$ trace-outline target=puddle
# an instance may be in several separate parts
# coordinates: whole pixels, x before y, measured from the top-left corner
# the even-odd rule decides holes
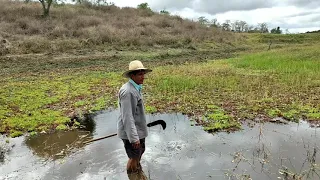
[[[319,157],[317,153],[319,150],[318,139],[319,128],[310,128],[308,123],[303,122],[299,124],[291,123],[283,125],[275,124],[257,124],[251,127],[244,125],[244,130],[229,134],[227,133],[208,134],[199,127],[193,126],[186,116],[179,114],[164,114],[160,115],[150,115],[146,118],[150,121],[161,119],[167,121],[167,129],[163,131],[160,125],[149,128],[149,135],[146,140],[146,151],[142,159],[142,165],[146,174],[153,180],[182,179],[250,179],[289,179],[294,175],[303,175],[303,179],[320,179]],[[118,116],[118,111],[112,111],[94,116],[95,127],[92,134],[77,131],[50,135],[46,135],[35,138],[27,139],[21,137],[9,140],[16,145],[10,152],[4,163],[0,164],[0,179],[60,179],[80,179],[122,179],[127,179],[125,167],[127,159],[122,142],[117,136],[93,142],[88,145],[82,145],[84,140],[101,137],[116,132],[116,123]]]

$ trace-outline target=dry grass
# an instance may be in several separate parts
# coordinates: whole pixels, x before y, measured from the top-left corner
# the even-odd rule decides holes
[[[72,48],[79,49],[104,45],[121,46],[154,46],[183,47],[206,40],[219,43],[234,41],[235,35],[231,33],[222,31],[218,29],[208,28],[197,23],[182,19],[182,17],[162,15],[153,12],[131,8],[121,8],[114,6],[71,5],[57,5],[52,7],[50,17],[46,19],[41,18],[42,9],[40,3],[35,2],[26,3],[4,0],[0,0],[1,5],[0,10],[0,18],[1,22],[0,29],[0,36],[9,40],[12,44],[14,48],[10,49],[10,53],[14,54],[35,53],[51,52],[57,50],[68,51]],[[64,43],[58,43],[63,40],[70,40],[73,45],[64,46]]]

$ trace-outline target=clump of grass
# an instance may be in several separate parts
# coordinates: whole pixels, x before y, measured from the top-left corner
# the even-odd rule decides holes
[[[294,109],[291,110],[290,110],[286,112],[283,113],[283,117],[288,120],[292,121],[299,122],[299,113],[301,118],[301,113],[298,111]]]
[[[205,123],[203,124],[204,128],[204,130],[210,132],[214,132],[224,130],[230,130],[230,129],[234,130],[238,130],[240,127],[240,123],[234,120],[232,116],[226,114],[223,109],[220,108],[216,106],[208,105],[207,108],[208,108],[204,117],[205,117]]]
[[[23,132],[21,131],[12,130],[10,133],[10,137],[15,138],[15,137],[19,137],[19,136],[23,135]]]
[[[277,109],[268,109],[267,113],[269,117],[273,118],[281,116],[281,112],[282,113],[279,109],[275,108]]]
[[[157,112],[157,109],[155,107],[151,106],[146,106],[145,109],[146,113],[152,114],[153,113]]]
[[[111,105],[108,103],[111,101],[111,97],[105,96],[107,97],[101,97],[97,98],[93,104],[93,107],[89,110],[92,111],[96,111],[100,110],[105,109],[109,106],[107,105]]]
[[[67,130],[68,128],[66,125],[62,124],[61,124],[57,126],[56,129],[57,130]]]

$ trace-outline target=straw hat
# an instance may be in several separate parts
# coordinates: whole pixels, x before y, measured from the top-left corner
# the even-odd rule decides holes
[[[133,60],[135,61],[131,61],[129,64],[129,70],[125,71],[123,74],[123,76],[129,78],[129,73],[134,71],[143,70],[147,73],[151,72],[153,70],[144,67],[141,61],[137,60]]]

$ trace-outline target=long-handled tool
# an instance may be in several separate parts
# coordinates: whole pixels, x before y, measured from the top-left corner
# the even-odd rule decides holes
[[[166,122],[163,120],[157,120],[155,121],[154,121],[150,123],[147,124],[147,127],[151,127],[157,125],[161,125],[164,131],[165,128],[166,130]],[[95,141],[101,140],[107,138],[112,137],[117,135],[117,133],[113,133],[115,134],[112,134],[102,137],[94,139],[87,141],[84,142],[84,144],[85,144]]]

